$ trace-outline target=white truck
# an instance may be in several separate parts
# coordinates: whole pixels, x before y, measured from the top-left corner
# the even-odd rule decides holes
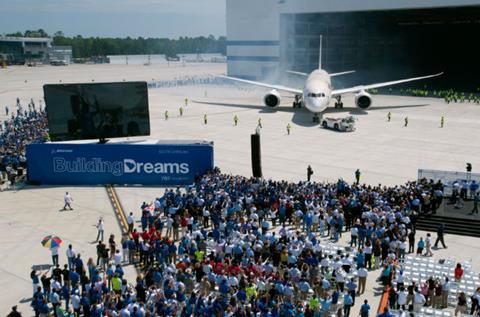
[[[351,132],[355,131],[355,123],[356,119],[352,116],[349,116],[345,118],[323,118],[321,121],[321,126],[324,128],[329,128],[337,131],[344,132]]]

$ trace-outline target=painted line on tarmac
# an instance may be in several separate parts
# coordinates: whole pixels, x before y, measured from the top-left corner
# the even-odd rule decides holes
[[[106,190],[112,206],[116,215],[116,217],[120,225],[121,230],[123,235],[127,235],[131,238],[131,234],[128,231],[128,226],[127,219],[125,215],[124,210],[121,204],[115,189],[112,185],[105,185]],[[143,267],[140,262],[136,262],[138,263],[133,263],[134,267],[137,272],[137,274],[140,273],[140,269]]]
[[[126,218],[122,207],[119,201],[115,191],[112,185],[106,185],[105,187],[110,201],[113,209],[114,209],[115,214],[120,226],[121,232],[122,230],[122,235],[128,234],[128,227]]]

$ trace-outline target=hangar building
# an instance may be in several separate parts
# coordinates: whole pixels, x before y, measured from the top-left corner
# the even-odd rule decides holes
[[[310,72],[318,67],[321,34],[323,38],[322,49],[322,67],[330,72],[357,70],[354,74],[340,77],[342,82],[336,85],[355,85],[422,75],[444,71],[445,75],[426,84],[442,88],[477,90],[480,85],[479,72],[480,45],[477,40],[480,33],[480,0],[406,0],[402,1],[368,0],[227,0],[227,59],[229,75],[250,79],[276,78],[287,69],[304,72]]]

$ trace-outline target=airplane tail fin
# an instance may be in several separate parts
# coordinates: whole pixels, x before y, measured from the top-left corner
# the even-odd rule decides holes
[[[319,54],[319,64],[318,69],[322,69],[322,53],[323,39],[323,35],[320,35],[320,39]]]
[[[334,77],[339,76],[350,74],[355,72],[355,70],[349,70],[351,71],[347,71],[336,73],[332,73],[331,72],[330,77]]]

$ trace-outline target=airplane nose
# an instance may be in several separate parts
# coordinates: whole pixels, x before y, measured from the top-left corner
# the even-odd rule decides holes
[[[319,99],[310,100],[307,103],[307,108],[311,111],[315,113],[322,112],[326,109],[326,99],[324,98],[317,98]]]

